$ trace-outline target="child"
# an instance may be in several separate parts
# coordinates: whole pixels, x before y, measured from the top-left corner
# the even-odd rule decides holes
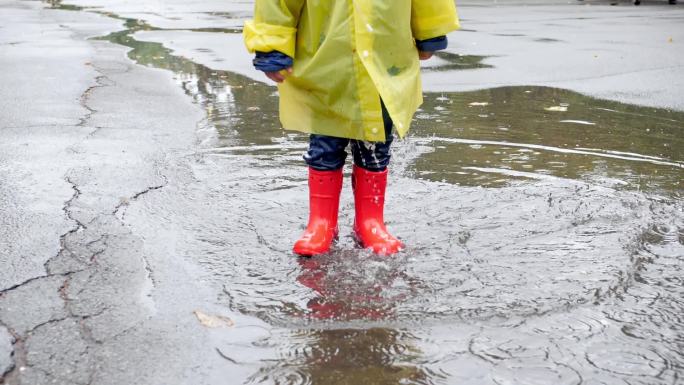
[[[458,18],[453,0],[256,0],[254,20],[245,21],[244,36],[248,51],[257,53],[253,64],[278,84],[280,96],[280,118],[284,128],[311,133],[309,149],[304,158],[309,167],[309,187],[310,217],[305,233],[293,246],[297,255],[310,256],[327,252],[338,233],[337,223],[339,200],[342,184],[342,169],[347,155],[345,148],[350,144],[354,161],[352,180],[355,203],[354,233],[361,245],[383,255],[395,254],[403,247],[402,243],[388,232],[384,224],[383,211],[393,126],[401,138],[407,133],[414,113],[422,102],[419,59],[429,59],[434,51],[446,48],[447,42],[445,34],[458,28]]]

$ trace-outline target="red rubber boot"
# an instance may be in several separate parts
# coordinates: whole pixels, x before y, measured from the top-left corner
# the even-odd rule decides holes
[[[303,256],[311,256],[325,253],[330,250],[331,244],[338,234],[338,209],[343,177],[342,169],[331,171],[318,171],[309,167],[309,199],[310,213],[307,227],[303,235],[295,244],[293,249],[294,253]]]
[[[369,171],[354,165],[352,177],[352,186],[354,191],[355,207],[355,214],[354,231],[357,239],[364,248],[372,248],[375,253],[383,255],[390,255],[399,251],[404,247],[403,243],[389,233],[386,228],[384,221],[384,205],[388,171],[378,172]]]

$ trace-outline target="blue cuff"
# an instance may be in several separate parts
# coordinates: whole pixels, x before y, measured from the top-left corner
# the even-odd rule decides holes
[[[267,52],[256,52],[256,56],[253,60],[253,64],[256,69],[261,71],[268,72],[275,72],[292,67],[293,63],[293,59],[290,57],[280,52],[276,51]]]
[[[426,52],[432,52],[446,49],[448,45],[448,41],[446,36],[440,36],[434,38],[423,40],[416,40],[416,45],[419,51]]]

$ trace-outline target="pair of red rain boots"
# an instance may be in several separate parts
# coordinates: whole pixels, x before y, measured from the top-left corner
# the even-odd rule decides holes
[[[384,223],[384,204],[388,170],[377,172],[369,171],[354,165],[352,176],[352,185],[354,193],[355,207],[354,233],[358,242],[365,248],[371,248],[375,253],[383,255],[391,255],[403,248],[403,244],[388,232]],[[331,171],[318,171],[309,167],[309,182],[310,212],[308,225],[303,235],[295,244],[293,249],[294,253],[303,256],[311,256],[325,253],[329,251],[332,243],[338,235],[338,209],[343,177],[342,169]]]

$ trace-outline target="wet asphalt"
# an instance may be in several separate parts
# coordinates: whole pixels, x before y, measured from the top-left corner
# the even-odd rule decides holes
[[[564,86],[586,94],[556,88],[555,81],[520,80],[515,69],[524,59],[497,38],[513,38],[536,55],[544,54],[501,15],[547,15],[555,9],[524,1],[515,9],[465,4],[462,13],[479,50],[468,51],[466,39],[451,48],[471,56],[442,55],[426,69],[426,105],[417,113],[414,133],[395,148],[387,212],[388,224],[410,247],[391,260],[358,249],[349,235],[353,205],[346,182],[341,207],[342,237],[330,255],[299,260],[288,251],[306,219],[306,185],[301,156],[307,137],[279,130],[275,89],[258,81],[239,50],[220,51],[222,35],[236,48],[235,28],[248,13],[249,4],[115,3],[88,11],[54,2],[0,1],[1,124],[0,129],[0,291],[0,372],[6,384],[216,384],[221,383],[332,384],[677,384],[684,375],[682,273],[684,254],[684,217],[681,200],[684,171],[684,112],[665,109],[681,102],[676,68],[682,65],[680,30],[658,25],[681,22],[683,12],[654,3],[643,11],[620,9],[619,20],[640,19],[641,36],[675,36],[654,51],[672,63],[639,58],[642,70],[622,84],[620,70],[584,83],[562,71]],[[619,52],[631,47],[609,41],[596,49],[611,69],[622,65]],[[600,18],[615,8],[595,2],[590,9],[570,4],[564,11]],[[555,63],[535,60],[534,75],[555,74]],[[588,36],[586,17],[562,22]],[[471,90],[463,81],[485,84],[482,91]],[[649,107],[621,104],[649,98]],[[498,32],[492,24],[498,11],[503,20]],[[566,42],[545,40],[538,44],[558,46]],[[653,98],[655,86],[665,90]],[[617,93],[610,83],[626,88]],[[103,5],[83,0],[80,5]]]

